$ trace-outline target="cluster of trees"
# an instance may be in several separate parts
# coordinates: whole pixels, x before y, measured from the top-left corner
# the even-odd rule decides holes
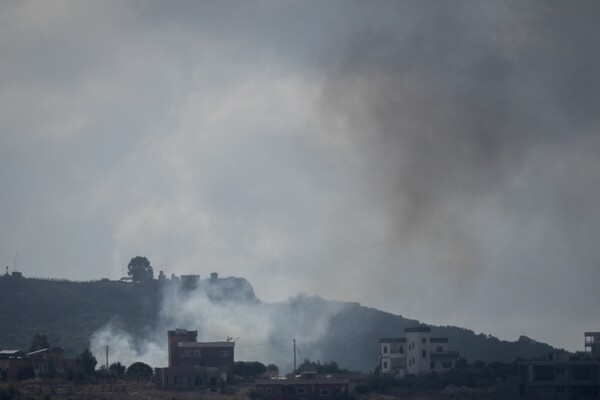
[[[29,349],[29,352],[32,352],[50,347],[50,344],[49,344],[47,335],[43,334],[35,334],[32,339],[31,342]]]
[[[332,361],[326,362],[322,364],[320,361],[315,362],[310,360],[307,358],[297,367],[296,373],[307,372],[316,372],[323,375],[330,374],[346,374],[350,372],[349,370],[345,369],[340,369],[336,361]]]
[[[272,374],[278,374],[278,368],[276,365],[272,364],[265,365],[259,362],[255,361],[239,361],[234,363],[234,374],[243,378],[247,379],[256,377],[267,373]]]
[[[141,362],[135,362],[127,368],[119,362],[111,363],[108,369],[103,365],[96,371],[97,360],[87,348],[77,359],[76,364],[76,370],[67,371],[66,375],[67,379],[76,382],[86,381],[100,379],[107,379],[114,380],[122,378],[140,381],[147,381],[153,378],[153,370],[151,366]]]

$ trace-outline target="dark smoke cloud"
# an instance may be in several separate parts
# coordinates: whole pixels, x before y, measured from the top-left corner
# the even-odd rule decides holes
[[[595,2],[566,3],[562,2],[404,2],[396,4],[397,26],[372,24],[371,28],[357,34],[333,56],[319,105],[326,132],[322,140],[360,165],[374,205],[386,211],[393,223],[389,247],[391,256],[417,251],[431,256],[429,271],[449,278],[448,283],[458,285],[464,294],[474,294],[476,285],[488,285],[484,273],[498,265],[514,273],[525,269],[534,273],[557,269],[556,282],[567,282],[568,269],[589,271],[596,253],[589,239],[600,226],[596,203],[600,192],[597,155],[600,149],[597,111],[600,107],[600,24],[600,5]],[[408,271],[416,265],[391,264],[390,268]],[[544,293],[533,277],[528,289]],[[524,291],[527,286],[513,283],[515,291]]]

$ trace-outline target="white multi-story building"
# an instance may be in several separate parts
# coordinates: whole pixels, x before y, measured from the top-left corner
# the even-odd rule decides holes
[[[380,338],[380,368],[382,374],[396,375],[400,377],[408,375],[418,375],[435,371],[440,372],[454,368],[455,363],[459,356],[459,351],[452,351],[448,349],[448,338],[441,338],[431,337],[431,327],[427,326],[417,326],[419,327],[405,328],[405,337],[401,338]]]

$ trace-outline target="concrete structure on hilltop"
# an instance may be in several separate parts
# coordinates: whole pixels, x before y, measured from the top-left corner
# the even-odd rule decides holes
[[[407,375],[417,375],[434,372],[440,372],[453,369],[456,361],[459,357],[459,351],[448,350],[448,338],[431,337],[431,327],[427,326],[405,328],[405,337],[391,338],[382,338],[379,340],[380,344],[380,368],[381,374],[394,375],[394,376],[403,377]]]
[[[544,360],[526,361],[519,364],[520,395],[525,398],[538,399],[600,399],[600,332],[585,332],[584,337],[585,352],[573,355],[566,352],[555,352],[548,354]]]
[[[234,366],[234,350],[235,342],[230,341],[216,342],[197,342],[197,331],[189,331],[185,329],[168,330],[168,368],[155,368],[157,389],[170,390],[203,390],[220,391],[233,376]]]

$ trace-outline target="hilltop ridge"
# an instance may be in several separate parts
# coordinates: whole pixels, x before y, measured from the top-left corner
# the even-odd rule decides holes
[[[222,306],[219,310],[227,310],[229,306],[262,304],[255,295],[251,284],[244,278],[233,277],[206,279],[199,279],[190,286],[168,280],[155,280],[140,284],[104,280],[89,282],[78,282],[3,276],[0,280],[0,315],[4,324],[0,334],[0,348],[26,349],[35,333],[47,334],[51,345],[63,347],[67,355],[74,355],[89,346],[91,335],[110,322],[135,337],[141,337],[160,324],[160,313],[164,290],[180,284],[182,296],[204,295],[208,303]],[[285,333],[321,331],[303,350],[306,356],[320,357],[324,360],[334,360],[346,368],[365,371],[373,370],[377,364],[379,337],[401,336],[405,327],[417,325],[420,321],[366,307],[354,302],[340,302],[300,294],[284,302],[265,304],[270,313],[279,315],[278,319],[273,320],[276,325],[289,324]],[[510,362],[517,358],[536,358],[552,350],[552,346],[523,337],[516,341],[504,341],[487,334],[477,334],[469,329],[451,326],[433,327],[439,335],[449,337],[452,348],[461,351],[461,356],[471,361],[497,361]]]

